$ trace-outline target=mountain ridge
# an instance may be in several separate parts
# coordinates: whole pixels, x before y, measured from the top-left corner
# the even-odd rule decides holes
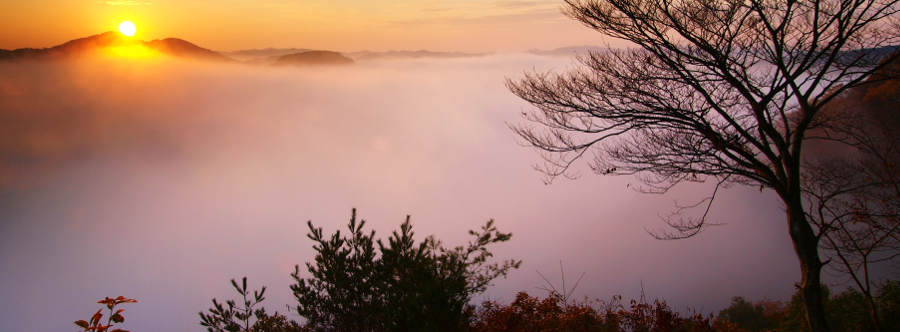
[[[338,52],[328,51],[305,51],[305,52],[283,55],[277,58],[276,62],[273,65],[277,66],[298,65],[302,66],[307,65],[346,65],[353,64],[355,61]]]
[[[13,50],[0,50],[0,60],[55,60],[80,57],[107,48],[139,45],[173,57],[221,62],[235,62],[238,61],[212,50],[206,49],[181,39],[175,38],[156,39],[148,42],[130,38],[115,32],[110,31],[96,35],[75,39],[59,45],[48,48],[24,48]]]
[[[322,51],[304,48],[279,48],[251,49],[226,52],[219,52],[204,48],[184,40],[176,38],[157,39],[149,41],[143,41],[124,36],[116,32],[110,31],[96,35],[75,39],[59,45],[48,48],[23,48],[12,50],[0,49],[0,61],[9,60],[52,60],[78,57],[109,47],[140,45],[163,54],[175,57],[199,60],[248,64],[253,65],[276,65],[281,60],[281,65],[291,61],[294,65],[301,59],[307,58],[314,64],[318,61],[311,58],[325,56],[339,62],[337,54],[352,61],[415,59],[445,59],[479,57],[486,56],[494,53],[434,52],[425,50],[411,51],[392,51],[382,52],[370,51],[344,52]],[[524,53],[546,56],[568,56],[593,52],[603,52],[608,49],[601,47],[584,45],[558,48],[553,50],[530,49]],[[315,52],[302,57],[296,54]],[[290,59],[280,60],[287,55]]]

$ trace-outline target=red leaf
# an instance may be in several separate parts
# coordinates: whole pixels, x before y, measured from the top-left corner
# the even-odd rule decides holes
[[[90,324],[95,326],[100,323],[99,322],[103,315],[102,312],[101,314],[102,309],[100,309],[92,316]]]

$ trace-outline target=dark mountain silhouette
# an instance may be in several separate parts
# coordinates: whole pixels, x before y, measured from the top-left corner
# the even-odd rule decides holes
[[[355,61],[361,61],[381,59],[412,59],[427,58],[440,59],[459,58],[484,56],[491,53],[438,52],[421,50],[417,51],[391,51],[385,52],[361,51],[341,54]],[[223,54],[248,64],[256,64],[263,65],[274,64],[280,56],[308,52],[312,49],[305,49],[291,48],[287,49],[267,48],[265,49],[257,49],[243,50],[228,52],[220,52]]]
[[[312,49],[305,49],[291,48],[287,49],[267,48],[265,49],[259,49],[241,50],[229,52],[219,52],[222,54],[237,60],[251,63],[272,58],[271,64],[279,57],[285,55],[313,51]]]
[[[277,61],[282,55],[274,55],[269,57],[261,58],[256,58],[248,60],[243,61],[244,64],[257,65],[274,65]]]
[[[182,58],[222,62],[231,62],[235,60],[214,51],[209,50],[177,38],[170,38],[146,42],[124,36],[119,33],[110,31],[101,34],[74,40],[54,47],[40,49],[26,48],[9,51],[0,49],[0,60],[52,60],[79,57],[101,51],[105,48],[135,45],[140,45],[167,55]]]
[[[276,60],[275,65],[281,66],[290,65],[348,65],[354,63],[354,61],[338,52],[326,51],[310,51],[306,52],[292,54],[281,56]]]
[[[156,40],[148,42],[144,42],[144,45],[150,48],[158,51],[162,53],[184,58],[225,62],[237,61],[217,52],[208,49],[202,48],[189,42],[175,38],[166,38],[168,39]]]
[[[458,52],[434,52],[423,50],[417,51],[396,51],[380,52],[364,51],[349,53],[346,55],[355,60],[359,61],[381,59],[409,59],[430,58],[445,59],[454,58],[477,57],[488,55],[490,53],[475,53],[477,54]]]

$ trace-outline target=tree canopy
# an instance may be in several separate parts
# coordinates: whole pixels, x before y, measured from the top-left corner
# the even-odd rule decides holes
[[[642,183],[642,191],[661,193],[682,182],[716,181],[718,187],[739,184],[771,189],[780,197],[786,211],[788,231],[800,262],[801,288],[812,331],[828,331],[819,284],[823,262],[819,253],[820,240],[826,230],[809,221],[804,205],[802,188],[802,152],[805,141],[829,138],[810,134],[810,130],[829,126],[834,120],[821,111],[843,93],[866,82],[869,76],[893,61],[898,55],[890,55],[888,61],[881,60],[900,44],[900,31],[897,27],[898,0],[816,0],[812,1],[774,0],[709,0],[687,1],[659,0],[565,0],[564,14],[607,36],[632,42],[637,48],[613,49],[578,57],[578,67],[563,73],[532,73],[506,83],[512,92],[536,107],[523,115],[534,124],[513,125],[513,130],[529,145],[541,152],[545,162],[540,168],[550,177],[575,176],[569,169],[575,161],[593,153],[589,165],[598,174],[633,175]],[[695,235],[707,225],[705,216],[668,220],[674,231],[656,235],[662,238],[682,238]],[[709,208],[717,191],[696,205]]]

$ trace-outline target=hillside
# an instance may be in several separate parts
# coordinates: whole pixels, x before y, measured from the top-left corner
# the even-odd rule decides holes
[[[353,59],[348,58],[337,52],[327,51],[309,51],[305,52],[292,54],[281,56],[276,60],[275,65],[280,66],[294,65],[295,66],[318,65],[348,65],[354,63]]]
[[[41,49],[27,48],[12,50],[0,50],[0,60],[52,60],[78,57],[96,53],[112,47],[125,47],[139,45],[166,55],[181,58],[223,62],[234,62],[235,60],[219,53],[176,38],[170,38],[146,42],[124,36],[119,33],[111,31],[96,35],[73,40],[57,46]]]

